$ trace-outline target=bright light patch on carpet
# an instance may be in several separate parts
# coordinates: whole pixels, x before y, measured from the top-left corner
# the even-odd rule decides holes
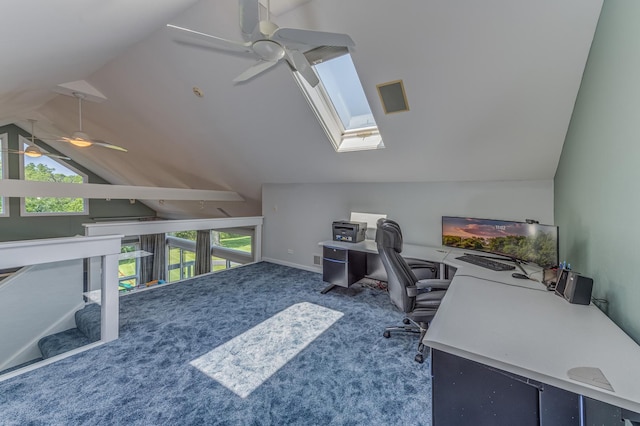
[[[249,395],[334,323],[343,316],[341,312],[310,303],[304,302],[293,305],[238,336],[189,363],[244,399]]]

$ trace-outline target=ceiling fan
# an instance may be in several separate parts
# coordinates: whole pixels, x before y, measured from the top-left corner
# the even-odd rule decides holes
[[[239,0],[240,26],[245,42],[233,41],[170,24],[166,25],[172,29],[187,33],[192,36],[216,46],[236,51],[251,53],[259,58],[258,62],[235,78],[233,82],[243,82],[259,74],[276,65],[283,58],[293,70],[298,71],[313,88],[319,83],[319,79],[303,52],[320,46],[351,47],[356,45],[348,34],[343,34],[288,28],[280,28],[270,20],[270,1],[267,0],[266,19],[260,21],[260,7],[259,0]]]
[[[32,158],[36,158],[44,156],[52,158],[67,160],[71,160],[71,158],[62,155],[52,154],[44,151],[35,144],[34,127],[36,120],[32,119],[27,120],[31,123],[31,144],[22,151],[18,150],[8,150],[9,153],[15,154],[19,154],[27,156]]]
[[[101,140],[91,138],[82,130],[82,100],[86,98],[85,94],[78,92],[73,92],[73,96],[78,99],[79,121],[79,130],[74,132],[70,137],[62,137],[57,141],[67,142],[81,148],[89,147],[94,145],[112,149],[120,151],[127,152],[127,149]]]

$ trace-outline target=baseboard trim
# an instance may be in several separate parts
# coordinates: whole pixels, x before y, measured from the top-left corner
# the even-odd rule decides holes
[[[262,261],[277,264],[307,271],[317,273],[322,273],[322,267],[316,267],[298,264],[277,259],[262,257]]]

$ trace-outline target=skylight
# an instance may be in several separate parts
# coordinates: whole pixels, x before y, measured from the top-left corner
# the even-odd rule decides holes
[[[337,152],[378,149],[384,148],[383,142],[348,49],[341,47],[321,47],[304,53],[319,77],[320,83],[315,88],[310,86],[297,72],[293,73],[295,78],[334,147]]]

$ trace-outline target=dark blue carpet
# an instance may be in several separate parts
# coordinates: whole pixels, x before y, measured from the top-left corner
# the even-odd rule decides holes
[[[365,288],[337,289],[324,295],[319,293],[325,286],[318,274],[267,263],[260,263],[121,297],[121,339],[0,383],[0,424],[5,425],[166,425],[427,425],[431,423],[430,395],[431,390],[428,360],[420,365],[413,361],[418,339],[414,336],[381,337],[384,326],[399,323],[403,316],[393,309],[386,292]],[[295,303],[309,302],[343,312],[344,316],[244,400],[188,363]]]
[[[77,328],[72,328],[43,338],[37,343],[43,358],[46,359],[92,343],[90,339]]]
[[[100,329],[101,315],[100,306],[96,304],[90,304],[75,313],[75,322],[77,328],[73,328],[44,337],[37,343],[43,358],[46,359],[89,344],[100,340]]]

